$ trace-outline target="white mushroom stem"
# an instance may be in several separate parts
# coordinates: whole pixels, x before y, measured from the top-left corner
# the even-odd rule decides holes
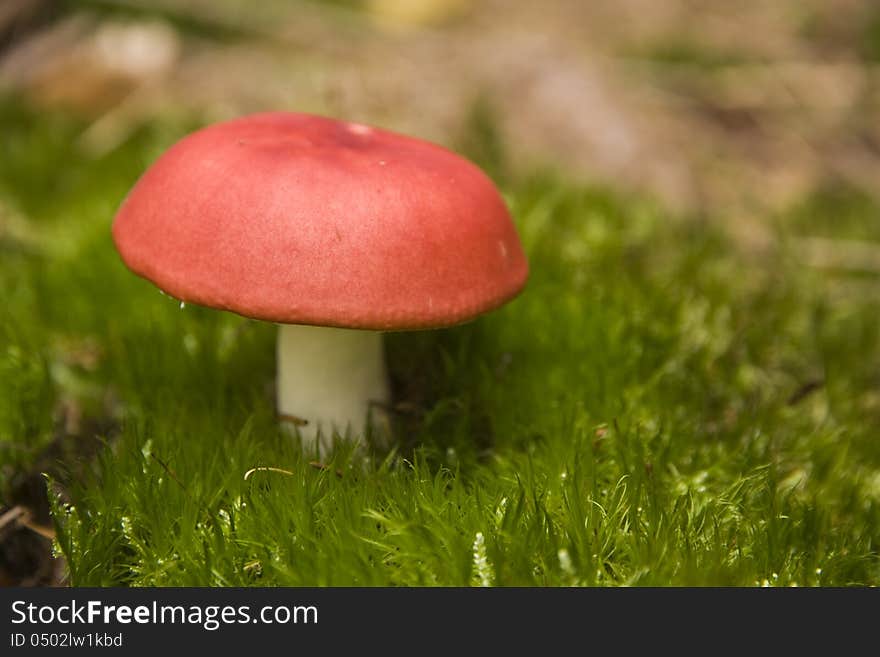
[[[380,332],[298,325],[280,325],[277,350],[277,395],[278,413],[287,426],[298,428],[306,450],[312,450],[320,436],[319,452],[325,453],[337,435],[355,440],[362,438],[369,423],[378,429],[385,417],[383,409],[390,397]]]

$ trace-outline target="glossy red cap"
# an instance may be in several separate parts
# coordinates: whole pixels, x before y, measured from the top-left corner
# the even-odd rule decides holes
[[[264,113],[212,125],[183,138],[160,157],[139,180],[121,206],[113,223],[113,238],[126,266],[178,299],[273,322],[384,330],[438,327],[460,323],[505,303],[521,291],[528,276],[528,265],[507,208],[491,180],[473,164],[438,145],[367,126],[296,113]]]

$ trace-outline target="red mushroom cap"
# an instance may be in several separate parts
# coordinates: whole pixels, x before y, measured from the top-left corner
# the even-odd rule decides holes
[[[213,125],[189,135],[170,148],[143,175],[120,207],[113,225],[113,238],[126,266],[180,300],[274,322],[384,330],[427,328],[457,324],[503,304],[523,289],[528,273],[527,262],[507,208],[491,180],[474,164],[434,144],[371,127],[304,114],[263,113]]]

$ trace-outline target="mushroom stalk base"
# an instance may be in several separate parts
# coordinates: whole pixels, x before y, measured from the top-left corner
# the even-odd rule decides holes
[[[337,438],[356,441],[362,439],[367,428],[383,431],[387,430],[384,408],[389,402],[390,394],[384,361],[381,332],[296,325],[280,325],[277,346],[277,402],[279,415],[286,426],[298,430],[306,450],[317,448],[319,453],[325,454]]]

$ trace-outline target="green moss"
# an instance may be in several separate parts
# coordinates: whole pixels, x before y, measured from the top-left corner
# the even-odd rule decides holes
[[[95,161],[75,149],[76,126],[59,117],[4,106],[4,139],[27,145],[26,176],[6,160],[0,167],[0,203],[23,216],[29,249],[13,249],[0,260],[0,283],[5,303],[0,330],[0,419],[5,473],[51,469],[58,539],[74,585],[301,585],[373,584],[623,585],[879,584],[880,455],[877,389],[880,360],[877,297],[830,295],[824,278],[803,268],[784,249],[756,262],[741,255],[709,225],[676,218],[650,202],[568,182],[553,173],[504,182],[533,270],[525,293],[502,309],[455,329],[388,335],[387,356],[402,411],[397,418],[398,449],[364,460],[342,448],[318,469],[276,425],[272,403],[274,327],[211,310],[180,306],[122,267],[108,235],[113,211],[141,170],[181,129],[147,125],[119,149]],[[71,448],[46,467],[46,441],[77,444],[86,436],[103,441],[96,455]],[[777,224],[785,236],[818,206],[811,199]],[[57,421],[61,400],[81,413],[77,436]],[[871,201],[846,204],[858,223],[877,211]],[[489,144],[490,161],[503,151],[484,134],[462,143]],[[78,162],[75,184],[58,160]]]

